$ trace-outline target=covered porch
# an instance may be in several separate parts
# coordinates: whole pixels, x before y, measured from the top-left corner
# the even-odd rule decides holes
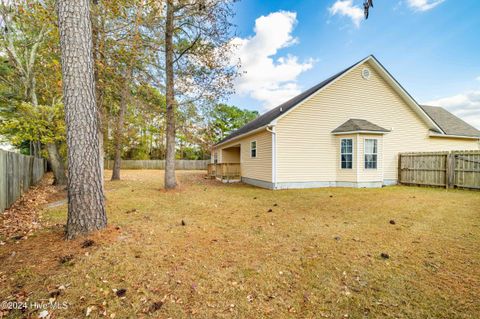
[[[241,145],[239,144],[225,148],[217,150],[214,156],[214,163],[208,164],[208,177],[213,179],[214,178],[226,183],[235,182],[239,182],[241,179]]]

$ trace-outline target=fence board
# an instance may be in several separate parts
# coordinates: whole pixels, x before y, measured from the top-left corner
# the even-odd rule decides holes
[[[480,151],[453,151],[455,152],[403,153],[399,155],[399,183],[409,185],[420,185],[439,186],[449,188],[457,187],[457,188],[480,189]]]
[[[455,159],[456,164],[455,169],[455,183],[457,187],[464,188],[473,188],[477,189],[480,188],[480,153],[467,152],[469,153],[461,153],[455,152],[453,155]]]
[[[121,169],[157,169],[161,170],[165,169],[165,160],[121,160]],[[175,168],[179,170],[207,170],[207,166],[210,162],[210,160],[175,160]],[[113,169],[113,160],[105,160],[105,169]]]
[[[13,204],[24,192],[28,191],[29,187],[39,182],[44,175],[46,161],[41,158],[36,158],[6,151],[0,150],[0,212],[2,212]]]

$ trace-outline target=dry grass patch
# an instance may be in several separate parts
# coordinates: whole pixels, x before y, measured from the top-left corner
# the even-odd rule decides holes
[[[179,172],[180,189],[173,192],[162,192],[163,173],[156,171],[124,171],[121,182],[106,182],[110,230],[99,234],[98,244],[89,248],[78,248],[81,242],[65,243],[60,238],[28,252],[32,256],[39,254],[55,254],[54,248],[63,245],[73,248],[73,262],[49,264],[48,271],[37,275],[27,260],[14,274],[12,269],[19,257],[10,255],[13,249],[21,251],[23,246],[41,244],[43,236],[58,236],[60,226],[52,226],[36,236],[18,244],[10,243],[0,248],[1,266],[8,264],[8,272],[2,274],[1,300],[13,295],[11,291],[21,290],[32,300],[48,299],[52,289],[65,287],[54,301],[68,304],[68,309],[49,310],[53,318],[91,317],[144,318],[294,318],[478,318],[480,310],[480,194],[476,192],[421,188],[393,187],[381,189],[328,189],[272,191],[241,185],[225,185],[203,178],[203,173]],[[58,206],[43,212],[43,222],[52,225],[65,223],[66,206]],[[20,316],[20,312],[9,312],[10,317]],[[37,265],[43,262],[32,257]],[[388,259],[380,256],[388,253]]]

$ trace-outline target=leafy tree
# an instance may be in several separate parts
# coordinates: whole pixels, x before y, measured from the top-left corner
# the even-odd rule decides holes
[[[112,180],[120,179],[120,166],[123,141],[123,135],[125,118],[128,104],[135,103],[132,93],[136,86],[145,86],[148,82],[150,76],[149,67],[154,61],[151,57],[156,55],[152,48],[158,49],[155,44],[156,40],[151,31],[155,26],[157,14],[154,3],[143,1],[145,0],[124,0],[116,2],[122,8],[119,10],[115,10],[115,22],[116,33],[119,29],[123,30],[116,35],[115,48],[115,64],[119,74],[120,82],[120,90],[119,106],[115,121],[114,132],[114,162],[112,176]]]
[[[209,125],[211,134],[213,135],[213,141],[217,142],[224,138],[237,129],[238,129],[259,116],[258,111],[243,110],[237,107],[224,104],[217,104],[210,113],[210,123]]]
[[[201,0],[185,1],[167,0],[164,29],[165,41],[164,59],[166,104],[166,149],[165,188],[170,189],[176,187],[175,170],[174,162],[176,151],[176,110],[178,104],[195,102],[198,106],[205,102],[210,103],[232,93],[233,80],[237,73],[236,67],[231,66],[232,37],[230,20],[233,15],[232,2],[227,0],[213,0],[209,1]]]
[[[47,151],[51,154],[50,159],[52,166],[55,167],[54,172],[54,184],[59,185],[66,185],[66,177],[63,159],[58,152],[58,145],[65,141],[65,127],[63,107],[62,103],[56,103],[52,105],[34,105],[30,103],[22,102],[14,109],[13,113],[3,121],[0,127],[0,134],[7,136],[12,144],[19,147],[26,141],[38,142],[47,146]]]
[[[165,96],[155,88],[145,84],[133,87],[131,94],[131,102],[127,110],[126,117],[126,129],[125,133],[122,137],[125,141],[122,151],[126,158],[134,159],[138,158],[139,150],[137,149],[145,147],[141,154],[145,154],[148,158],[142,155],[142,159],[165,159]]]
[[[46,13],[44,7],[38,1],[7,1],[0,4],[0,13],[3,25],[2,30],[2,45],[8,57],[9,62],[18,77],[18,81],[11,82],[12,85],[18,85],[23,94],[25,100],[29,100],[33,105],[37,105],[38,101],[36,87],[37,83],[36,78],[36,65],[39,48],[45,40],[47,34],[51,31],[46,23],[44,23]]]
[[[35,108],[40,102],[45,105],[56,104],[56,99],[60,94],[59,75],[58,34],[51,18],[53,7],[53,1],[32,1],[25,0],[2,2],[0,6],[0,14],[3,24],[1,35],[1,47],[6,57],[6,68],[0,70],[1,76],[0,78],[4,85],[8,86],[10,95],[6,95],[2,110],[2,117],[7,118],[13,116],[28,117],[31,113],[21,114],[26,110],[25,106],[16,107],[17,103],[22,101],[31,103]],[[55,175],[55,183],[63,186],[66,182],[63,160],[59,151],[59,144],[55,143],[44,144]],[[49,141],[49,135],[43,131],[43,135],[32,136],[31,142],[34,157],[40,155],[42,141]],[[10,134],[10,138],[16,138]]]

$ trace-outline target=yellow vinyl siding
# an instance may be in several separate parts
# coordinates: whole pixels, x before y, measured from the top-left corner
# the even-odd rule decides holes
[[[221,150],[222,154],[222,163],[240,163],[240,147],[231,147],[229,148],[223,149]]]
[[[277,182],[337,181],[337,177],[344,178],[345,174],[339,174],[339,137],[331,134],[333,130],[351,118],[364,119],[392,131],[383,136],[383,141],[380,145],[379,161],[383,158],[382,168],[383,179],[397,179],[397,153],[402,152],[425,151],[440,151],[458,149],[479,149],[478,140],[466,140],[429,137],[429,128],[402,98],[390,86],[368,62],[358,66],[329,86],[314,95],[279,120],[277,124]],[[360,181],[380,178],[372,172],[363,172],[363,156],[360,165],[362,170],[358,172]],[[361,77],[361,70],[365,67],[369,68],[372,76],[367,81]],[[361,144],[363,154],[363,139]]]
[[[222,158],[219,158],[219,163],[227,163],[231,158],[231,153],[224,150],[234,146],[240,146],[240,151],[241,175],[244,177],[268,182],[272,182],[272,133],[265,130],[257,133],[218,147]],[[253,140],[257,142],[257,158],[251,158],[250,153],[250,144]]]

